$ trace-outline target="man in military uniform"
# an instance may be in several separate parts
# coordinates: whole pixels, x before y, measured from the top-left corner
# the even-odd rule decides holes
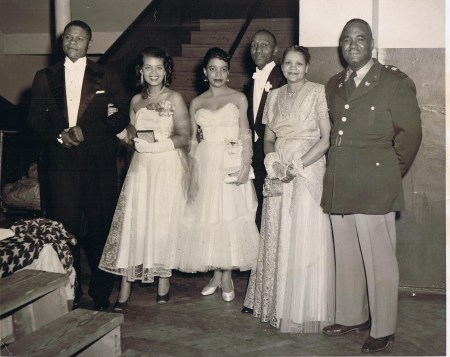
[[[395,212],[404,209],[402,177],[410,167],[419,148],[422,137],[420,115],[414,83],[410,78],[395,67],[381,64],[371,56],[374,42],[369,24],[362,19],[352,19],[345,25],[340,38],[340,48],[349,67],[331,78],[326,85],[326,93],[332,124],[330,145],[321,206],[330,214],[334,237],[336,260],[336,323],[323,329],[324,333],[331,336],[343,335],[349,332],[370,328],[370,334],[362,348],[363,353],[381,351],[388,347],[394,337],[396,327],[399,273],[396,252]]]

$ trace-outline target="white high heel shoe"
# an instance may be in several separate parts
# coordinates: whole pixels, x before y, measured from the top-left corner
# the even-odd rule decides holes
[[[224,292],[222,289],[222,297],[224,301],[229,302],[233,301],[235,297],[234,286],[233,281],[231,281],[232,289],[232,291],[230,292]]]
[[[216,292],[217,288],[221,288],[221,282],[216,286],[210,286],[209,284],[211,283],[212,279],[211,279],[207,286],[201,291],[201,294],[204,296],[206,296],[214,294]]]

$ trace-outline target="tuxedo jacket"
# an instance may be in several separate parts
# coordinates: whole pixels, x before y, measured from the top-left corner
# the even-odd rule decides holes
[[[65,85],[65,72],[64,61],[37,72],[33,81],[32,94],[32,100],[27,120],[32,130],[38,134],[45,144],[45,161],[43,168],[48,174],[52,180],[58,180],[58,175],[69,170],[75,171],[90,170],[101,174],[102,180],[106,181],[104,187],[111,187],[113,179],[117,185],[117,172],[116,155],[117,145],[116,134],[122,131],[129,123],[128,99],[117,78],[104,67],[87,59],[87,63],[83,80],[80,103],[76,125],[80,127],[83,133],[84,141],[76,147],[64,148],[58,141],[59,134],[65,129],[69,127]],[[108,106],[109,102],[117,108],[118,112],[108,117]],[[47,189],[52,193],[55,188],[48,185]],[[104,192],[105,196],[114,193]],[[61,192],[54,194],[60,196]]]
[[[326,93],[331,121],[331,144],[328,154],[327,168],[325,173],[322,206],[325,212],[341,214],[385,214],[389,212],[403,210],[404,204],[402,177],[411,165],[419,148],[422,137],[420,111],[416,97],[416,87],[409,77],[394,66],[383,65],[375,60],[374,64],[356,89],[348,96],[345,86],[346,69],[332,77],[326,85]]]
[[[262,122],[265,104],[267,99],[268,91],[264,90],[262,94],[261,100],[258,108],[253,108],[253,95],[254,81],[252,78],[244,90],[248,100],[248,116],[249,126],[252,132],[253,152],[253,157],[252,164],[256,172],[257,171],[261,171],[265,172],[264,165],[264,138],[265,126]],[[286,83],[279,65],[276,65],[272,70],[266,82],[271,84],[271,89],[279,88]],[[255,143],[255,133],[257,134],[258,138]],[[255,110],[257,114],[255,121],[254,116]]]

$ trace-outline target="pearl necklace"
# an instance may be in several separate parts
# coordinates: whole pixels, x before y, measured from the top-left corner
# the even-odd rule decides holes
[[[155,93],[151,93],[147,87],[147,96],[149,99],[153,99],[160,95],[165,89],[165,86],[163,86],[159,91]]]

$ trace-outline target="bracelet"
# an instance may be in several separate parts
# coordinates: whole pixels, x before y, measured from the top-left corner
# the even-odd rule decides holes
[[[63,144],[63,142],[61,134],[59,134],[58,138],[56,140],[61,144]]]

